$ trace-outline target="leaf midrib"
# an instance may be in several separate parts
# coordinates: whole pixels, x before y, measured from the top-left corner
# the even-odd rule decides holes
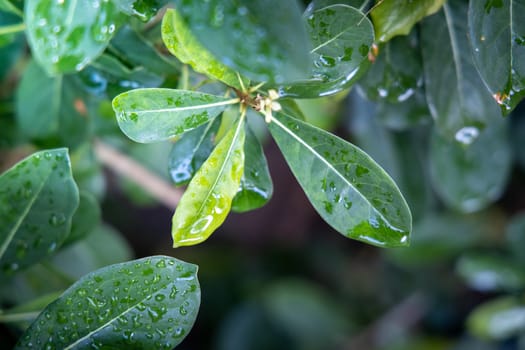
[[[240,102],[239,97],[234,99],[225,100],[214,103],[203,105],[195,105],[182,107],[168,108],[156,109],[140,110],[136,110],[130,109],[129,111],[143,114],[156,113],[169,112],[173,112],[177,113],[178,112],[196,110],[201,109],[205,109],[223,106],[227,105],[231,105]]]
[[[456,72],[456,80],[455,84],[457,89],[457,95],[459,102],[459,104],[462,111],[465,105],[463,96],[463,92],[461,87],[461,83],[463,80],[462,72],[463,70],[461,61],[461,57],[459,55],[460,50],[457,41],[456,33],[454,25],[454,21],[452,17],[448,3],[443,4],[443,9],[449,35],[451,48],[453,56],[455,70]]]

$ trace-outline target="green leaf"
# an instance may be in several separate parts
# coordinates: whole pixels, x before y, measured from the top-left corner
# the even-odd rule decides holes
[[[14,5],[8,0],[0,0],[0,11],[3,11],[12,13],[18,15],[19,17],[23,17],[23,13]]]
[[[439,196],[448,206],[467,213],[477,211],[489,205],[500,197],[506,185],[511,166],[511,154],[504,121],[498,119],[484,130],[480,136],[471,145],[466,145],[455,142],[450,142],[435,132],[431,141],[430,156],[430,174],[433,186]]]
[[[396,103],[381,102],[377,103],[377,109],[376,114],[380,123],[390,129],[398,131],[407,130],[419,125],[431,124],[432,118],[422,89],[417,89],[410,98],[402,102]]]
[[[16,100],[17,120],[22,133],[27,136],[40,141],[48,139],[52,139],[52,144],[76,147],[84,141],[89,133],[89,120],[78,106],[84,104],[84,95],[78,88],[77,81],[74,76],[66,76],[48,77],[42,69],[32,60],[24,71],[20,84],[17,91]]]
[[[29,43],[36,61],[51,75],[79,71],[101,54],[122,22],[123,17],[114,1],[64,1],[42,0],[28,0],[25,4],[25,22],[27,26],[27,34]]]
[[[175,247],[197,244],[207,239],[224,221],[230,210],[232,201],[238,190],[244,169],[244,142],[245,138],[244,117],[237,120],[236,124],[222,139],[206,161],[193,178],[181,199],[173,217],[172,235]]]
[[[525,307],[522,298],[508,297],[501,297],[485,303],[477,307],[469,316],[467,320],[467,326],[469,331],[474,335],[483,339],[500,340],[506,339],[522,334],[525,329]]]
[[[244,171],[241,180],[239,189],[232,202],[232,209],[237,212],[244,212],[256,209],[265,205],[271,198],[273,191],[273,185],[269,171],[267,162],[261,145],[253,131],[246,124],[246,137],[244,147],[245,160],[244,165]]]
[[[198,267],[166,256],[155,256],[124,263],[108,266],[85,276],[63,293],[61,297],[47,307],[21,337],[15,349],[42,349],[48,347],[64,349],[107,348],[148,349],[171,349],[180,343],[188,333],[195,321],[200,303],[200,289],[196,275]]]
[[[256,81],[281,83],[302,78],[306,75],[309,69],[309,62],[304,58],[308,56],[309,48],[309,43],[297,0],[269,0],[263,1],[241,0],[212,0],[204,2],[198,2],[187,0],[175,0],[176,7],[184,21],[199,42],[224,64],[238,71],[246,77]]]
[[[407,35],[415,24],[425,17],[437,12],[444,4],[446,0],[430,0],[404,1],[400,2],[396,0],[378,0],[376,5],[371,12],[371,16],[374,23],[376,36],[380,42],[385,42],[397,35]]]
[[[45,307],[50,303],[60,296],[61,292],[52,292],[54,293],[49,293],[14,307],[4,312],[0,312],[0,322],[5,323],[14,324],[22,330],[27,329]]]
[[[64,244],[69,244],[79,240],[85,237],[95,229],[99,224],[101,220],[101,209],[95,197],[91,193],[81,190],[79,198],[79,205],[72,218],[71,230]]]
[[[237,103],[238,99],[228,99],[218,96],[198,92],[158,88],[136,89],[121,94],[114,98],[112,104],[121,130],[130,138],[135,141],[145,143],[163,141],[184,133],[210,121],[223,111],[230,105]]]
[[[525,212],[520,212],[512,217],[507,225],[505,235],[506,235],[507,247],[520,262],[525,262],[525,255],[523,249],[525,242]]]
[[[69,157],[66,149],[58,149],[38,152],[22,161],[0,176],[0,267],[3,274],[10,274],[15,271],[29,266],[53,253],[63,242],[70,231],[72,216],[78,205],[79,199],[78,190],[72,178]]]
[[[425,86],[429,107],[438,129],[446,138],[468,144],[473,141],[475,137],[486,124],[488,120],[499,118],[500,114],[496,104],[485,87],[473,63],[467,35],[468,30],[466,21],[468,4],[460,0],[451,0],[444,5],[442,11],[422,21],[421,32],[421,41],[425,79]]]
[[[168,0],[114,0],[114,1],[122,12],[130,16],[134,16],[145,22],[151,19],[158,11]]]
[[[521,0],[509,0],[507,1],[469,1],[469,7],[468,18],[470,39],[474,61],[484,81],[495,99],[505,114],[509,113],[525,96],[525,2]]]
[[[221,81],[230,86],[242,90],[242,86],[240,85],[239,78],[235,71],[226,66],[219,61],[205,48],[200,44],[186,25],[178,12],[173,9],[168,9],[164,16],[162,24],[162,38],[168,50],[182,62],[191,66],[195,71]]]
[[[277,115],[269,125],[270,130],[293,172],[312,204],[325,221],[345,236],[383,247],[408,246],[412,223],[409,208],[394,182],[366,153],[349,143],[329,133],[278,112]]]
[[[306,11],[303,17],[306,24],[310,39],[314,48],[310,52],[310,58],[312,62],[312,68],[309,75],[300,80],[284,84],[279,89],[280,95],[297,98],[312,98],[335,94],[350,86],[365,72],[369,65],[368,55],[374,39],[373,26],[366,16],[361,11],[346,5],[339,4]]]
[[[186,133],[175,143],[170,154],[168,168],[172,179],[177,186],[184,185],[188,183],[209,156],[215,146],[214,142],[221,122],[221,118],[217,118]]]
[[[521,266],[513,261],[502,256],[478,255],[468,255],[461,258],[457,265],[458,274],[473,288],[482,292],[497,291],[512,291],[521,290],[525,285],[525,275]]]

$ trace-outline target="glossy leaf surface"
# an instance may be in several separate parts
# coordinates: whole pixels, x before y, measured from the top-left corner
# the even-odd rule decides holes
[[[186,132],[210,121],[236,101],[213,95],[191,91],[156,88],[149,89],[136,89],[121,94],[114,98],[112,103],[120,129],[132,140],[145,143],[163,141]]]
[[[486,128],[475,142],[469,145],[465,145],[455,142],[451,142],[436,133],[432,136],[430,152],[430,174],[433,186],[440,197],[447,205],[463,212],[471,212],[479,210],[487,206],[500,197],[506,185],[511,165],[511,154],[509,145],[506,138],[506,129],[503,121],[498,121]]]
[[[29,43],[36,61],[51,75],[63,73],[79,71],[101,54],[107,45],[122,21],[123,17],[114,1],[103,1],[97,0],[75,1],[30,0],[25,3],[25,21],[27,25],[27,34]]]
[[[220,117],[186,133],[174,144],[169,156],[168,170],[173,181],[177,186],[187,184],[210,155],[214,147],[214,141],[221,121]]]
[[[483,304],[475,309],[470,315],[467,320],[467,325],[470,332],[475,335],[483,339],[498,340],[508,339],[510,337],[522,334],[525,329],[525,305],[521,298],[507,297],[501,297]]]
[[[17,270],[22,269],[50,255],[63,243],[70,231],[72,216],[79,203],[78,189],[72,178],[69,157],[66,149],[56,149],[36,153],[20,162],[0,176],[0,262],[1,274],[10,274]]]
[[[122,12],[130,16],[134,16],[145,22],[152,18],[163,5],[169,1],[165,0],[113,0]]]
[[[310,52],[310,58],[312,62],[312,68],[309,76],[297,81],[283,85],[279,89],[280,95],[301,98],[312,98],[334,94],[348,87],[364,73],[368,67],[368,55],[374,39],[373,27],[367,17],[360,11],[347,5],[338,4],[315,9],[307,10],[304,15],[304,20],[307,24],[307,28],[313,48]]]
[[[156,256],[109,266],[88,274],[79,280],[44,310],[21,338],[15,349],[42,349],[48,347],[66,349],[109,348],[148,349],[171,349],[180,343],[188,333],[195,321],[200,303],[200,287],[196,276],[197,266],[164,256]]]
[[[284,155],[291,169],[314,207],[324,220],[345,236],[383,247],[408,246],[412,223],[409,208],[394,182],[379,165],[360,149],[333,135],[291,117],[279,113],[269,125],[270,131]]]
[[[225,135],[193,178],[179,203],[172,220],[172,234],[174,247],[197,244],[207,239],[224,221],[230,210],[232,201],[238,190],[244,169],[244,151],[245,129],[243,124],[244,120],[240,118],[235,126]]]
[[[425,89],[430,110],[440,133],[450,140],[454,139],[465,144],[472,142],[489,120],[499,118],[500,114],[497,105],[484,85],[474,65],[467,36],[468,32],[467,23],[467,8],[468,4],[460,0],[451,0],[444,5],[442,11],[424,20],[421,27],[421,42],[424,65],[425,83]]]
[[[75,76],[64,76],[48,77],[42,69],[32,60],[24,71],[16,96],[17,120],[22,133],[34,139],[42,140],[47,138],[57,140],[59,145],[66,145],[70,147],[76,147],[85,140],[89,132],[89,121],[78,107],[83,104],[83,93],[79,90]]]
[[[525,96],[525,0],[507,0],[505,1],[470,1],[468,17],[470,38],[473,50],[473,58],[480,73],[495,100],[501,107],[504,114],[509,113]]]
[[[213,0],[205,2],[197,2],[189,0],[175,0],[176,7],[187,25],[200,43],[222,62],[226,65],[238,71],[243,75],[255,81],[264,81],[281,83],[302,78],[307,74],[309,67],[309,62],[304,59],[308,54],[310,47],[304,24],[301,18],[300,8],[296,0],[268,0],[264,1],[238,0]]]
[[[371,16],[374,23],[376,36],[380,42],[386,42],[396,35],[407,35],[415,24],[425,17],[438,11],[445,2],[445,0],[429,0],[407,1],[385,0],[376,1],[376,5],[371,12]]]
[[[245,212],[259,208],[266,204],[270,199],[273,193],[273,185],[269,171],[268,165],[261,145],[257,137],[251,129],[246,124],[246,135],[244,147],[245,158],[244,167],[244,171],[241,180],[239,189],[232,202],[232,209],[237,212]]]
[[[198,42],[177,11],[173,9],[168,9],[164,16],[162,24],[162,38],[168,50],[182,62],[190,65],[195,71],[219,80],[230,86],[234,87],[240,90],[242,89],[236,72],[222,63]]]

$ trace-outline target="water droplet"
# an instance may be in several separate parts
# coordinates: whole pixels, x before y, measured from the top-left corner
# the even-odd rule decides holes
[[[329,201],[325,201],[323,202],[325,211],[329,214],[332,214],[333,210],[333,206],[332,203],[328,202]]]
[[[457,131],[455,135],[455,139],[459,142],[464,144],[467,145],[471,144],[479,135],[479,129],[475,127],[470,126],[466,126]]]
[[[52,214],[49,219],[48,221],[51,226],[57,227],[63,225],[66,221],[64,214],[60,213],[56,214]]]
[[[207,229],[209,227],[213,220],[213,215],[209,215],[196,221],[192,226],[190,232],[190,234],[197,234],[201,233]]]
[[[166,297],[162,294],[158,294],[155,296],[155,300],[158,302],[160,302],[164,300],[165,298]]]
[[[164,268],[166,267],[166,263],[164,259],[159,260],[156,264],[156,267],[159,268]]]
[[[184,306],[180,306],[179,311],[180,314],[184,316],[185,315],[187,314],[187,311],[185,307]]]

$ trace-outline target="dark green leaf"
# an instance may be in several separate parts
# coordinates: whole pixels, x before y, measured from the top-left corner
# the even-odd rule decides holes
[[[525,2],[522,0],[488,1],[470,1],[468,17],[470,39],[473,50],[473,58],[480,73],[497,103],[501,106],[503,113],[509,113],[525,96]]]
[[[457,268],[459,275],[474,289],[485,292],[492,291],[503,291],[501,290],[513,291],[522,289],[525,285],[525,274],[521,266],[502,256],[478,255],[468,255],[461,258],[458,263]]]
[[[237,103],[238,99],[229,99],[218,96],[192,91],[153,88],[151,89],[136,89],[121,94],[114,98],[112,104],[117,116],[117,120],[122,131],[132,140],[145,143],[163,141],[193,129],[213,119],[230,105]]]
[[[511,153],[507,139],[506,126],[502,120],[497,120],[485,129],[482,133],[472,144],[468,145],[448,141],[436,133],[432,136],[430,154],[430,174],[434,189],[447,205],[463,212],[471,212],[479,210],[487,206],[499,198],[505,188],[510,171],[511,163]]]
[[[51,75],[63,73],[79,71],[101,54],[122,22],[123,17],[114,1],[65,1],[43,0],[28,0],[25,4],[25,21],[27,25],[27,34],[29,43],[36,61]]]
[[[378,0],[376,5],[372,10],[371,14],[374,24],[376,36],[380,42],[385,42],[397,35],[405,35],[409,33],[414,25],[423,18],[437,12],[445,2],[445,0],[426,0],[410,1],[384,0]]]
[[[64,244],[69,244],[79,240],[85,237],[95,229],[99,224],[101,220],[101,212],[100,207],[95,197],[88,192],[82,191],[81,190],[79,198],[80,200],[79,205],[73,216],[72,221],[71,230]]]
[[[12,69],[14,65],[23,52],[24,46],[24,42],[23,35],[17,35],[8,43],[6,42],[3,46],[0,38],[0,80],[3,81],[8,72]],[[1,12],[0,14],[0,21],[1,19]]]
[[[207,49],[203,47],[193,35],[182,19],[178,12],[172,9],[168,9],[164,16],[162,24],[162,37],[167,49],[182,62],[190,65],[195,71],[221,81],[228,85],[236,88],[242,90],[238,75],[234,71],[217,60]]]
[[[474,335],[483,339],[499,340],[506,339],[516,335],[522,334],[525,329],[525,307],[522,298],[506,297],[501,297],[485,303],[477,307],[469,316],[467,320],[467,326],[469,331]]]
[[[12,13],[18,15],[19,17],[23,17],[23,13],[14,5],[8,0],[0,0],[0,11],[3,11]]]
[[[361,11],[346,5],[338,4],[312,10],[307,10],[303,16],[306,23],[311,42],[314,48],[310,52],[310,58],[313,64],[309,76],[302,77],[302,79],[294,82],[288,82],[279,88],[280,95],[298,98],[312,98],[334,94],[352,85],[366,70],[369,64],[368,56],[374,39],[373,27],[370,21]]]
[[[180,343],[188,333],[195,321],[200,303],[200,289],[196,275],[198,267],[166,256],[155,256],[106,267],[84,276],[44,310],[21,338],[15,349],[43,349],[47,347],[66,349],[108,348],[147,349],[171,349]]]
[[[508,224],[506,230],[506,236],[508,248],[520,262],[525,262],[525,256],[523,248],[525,245],[525,213],[521,211],[521,213],[514,215]]]
[[[376,115],[380,123],[390,129],[397,130],[407,130],[416,126],[426,124],[431,124],[432,118],[425,98],[424,91],[418,89],[410,98],[405,101],[398,103],[379,102],[377,105]]]
[[[105,193],[106,187],[106,179],[103,173],[101,164],[97,158],[91,145],[92,144],[84,144],[76,149],[75,152],[71,153],[71,159],[74,179],[81,192],[84,191],[89,193],[100,201],[101,201]]]
[[[496,104],[485,87],[473,63],[467,35],[468,30],[466,21],[467,13],[467,3],[460,0],[450,0],[443,7],[443,11],[424,20],[421,27],[421,43],[423,56],[425,77],[425,86],[429,107],[438,129],[445,137],[467,144],[472,142],[489,120],[499,118],[500,114]]]
[[[279,112],[269,125],[270,131],[303,189],[314,207],[329,224],[345,236],[383,247],[402,246],[408,245],[412,223],[409,208],[394,182],[366,153],[349,143],[333,135]]]
[[[515,158],[516,163],[521,167],[522,171],[525,171],[525,147],[523,147],[523,140],[525,140],[525,104],[520,104],[517,108],[510,116],[509,125],[510,133],[509,138],[513,149],[513,153]]]
[[[69,157],[66,149],[55,149],[36,153],[22,161],[0,176],[0,267],[5,275],[29,266],[53,253],[63,242],[70,231],[72,216],[78,205],[79,199],[78,190],[72,178]]]
[[[239,118],[233,128],[224,136],[208,158],[195,175],[181,199],[173,217],[172,235],[174,247],[197,244],[207,239],[224,221],[230,210],[232,201],[238,190],[244,169],[244,143],[245,137],[244,118]]]
[[[269,0],[263,1],[241,0],[214,0],[203,2],[197,2],[189,0],[176,0],[175,4],[185,22],[200,43],[222,62],[226,65],[238,71],[243,75],[253,80],[281,83],[303,78],[309,70],[309,63],[306,59],[310,48],[304,24],[301,18],[300,7],[296,0]]]
[[[82,107],[85,107],[83,94],[77,87],[77,82],[74,76],[66,76],[48,77],[33,60],[26,68],[17,91],[16,102],[18,123],[23,134],[37,140],[54,139],[56,144],[76,147],[85,140],[89,132],[89,121]]]
[[[241,180],[239,189],[232,202],[232,210],[239,212],[245,212],[259,208],[266,204],[271,198],[273,191],[273,185],[269,171],[267,162],[261,145],[253,131],[246,124],[246,137],[244,147],[245,160],[244,165],[244,171]]]
[[[172,180],[178,186],[187,184],[210,155],[215,145],[214,142],[220,124],[221,118],[216,119],[184,134],[174,145],[171,152],[168,167]]]

